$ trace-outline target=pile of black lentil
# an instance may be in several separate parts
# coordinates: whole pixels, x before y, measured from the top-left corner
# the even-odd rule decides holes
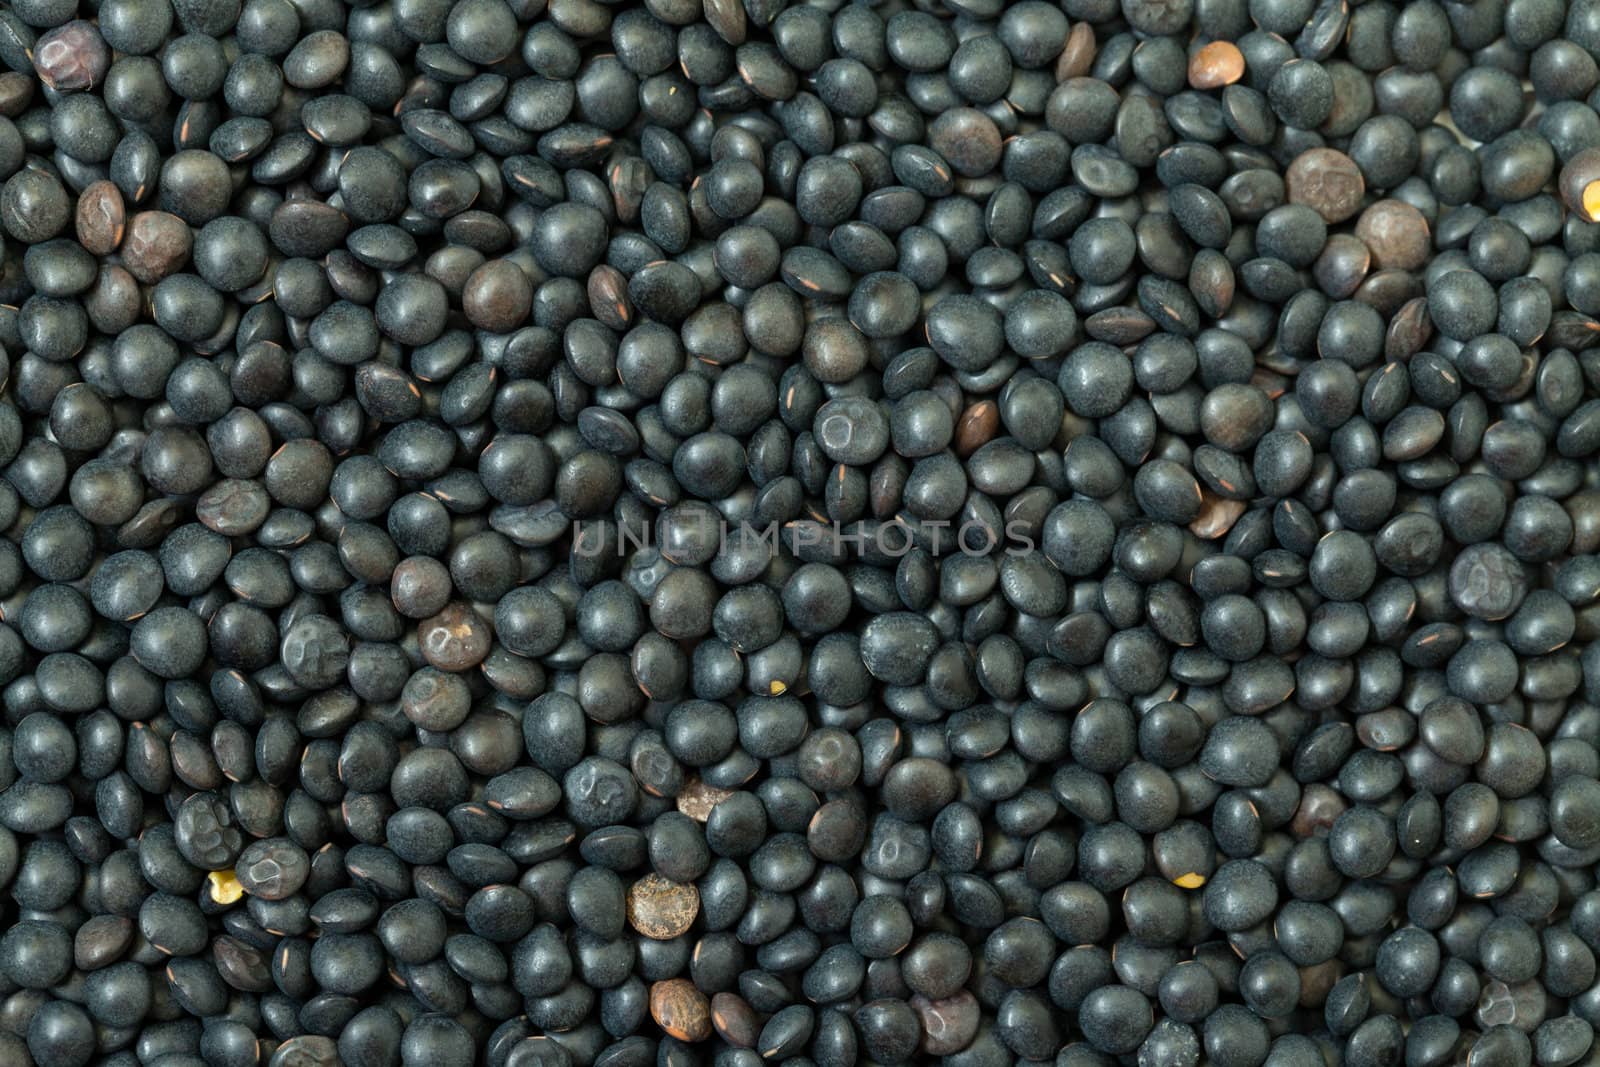
[[[1600,0],[887,0],[642,0],[12,0],[0,9],[0,529],[0,1063],[8,1067],[846,1067],[936,1062],[946,1067],[1570,1067],[1600,1064],[1600,555]]]

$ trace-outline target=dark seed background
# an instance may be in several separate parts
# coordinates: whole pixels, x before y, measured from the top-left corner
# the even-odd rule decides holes
[[[8,0],[0,26],[0,1067],[1597,1067],[1600,996],[1600,0]]]

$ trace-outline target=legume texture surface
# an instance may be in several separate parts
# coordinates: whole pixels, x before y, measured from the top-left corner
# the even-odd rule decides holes
[[[1595,1067],[1600,917],[1600,1],[1343,0],[9,0],[0,9],[0,1054],[3,1067],[1025,1067]]]

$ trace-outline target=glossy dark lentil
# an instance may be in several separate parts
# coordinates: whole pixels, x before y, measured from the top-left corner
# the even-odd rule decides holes
[[[902,1064],[1235,1067],[1600,1064],[1600,811],[1599,493],[1600,337],[1600,8],[1585,1],[1092,0],[796,5],[777,0],[16,1],[0,13],[0,786],[0,1063],[580,1067]]]

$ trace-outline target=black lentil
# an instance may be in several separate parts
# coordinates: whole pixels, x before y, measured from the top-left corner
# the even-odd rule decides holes
[[[1590,1],[1039,0],[894,3],[243,0],[15,0],[0,25],[0,882],[15,904],[0,938],[0,1063],[580,1067],[902,1064],[1233,1067],[1566,1067],[1599,1062],[1600,830],[1600,494],[1589,471],[1599,447],[1600,8]]]

